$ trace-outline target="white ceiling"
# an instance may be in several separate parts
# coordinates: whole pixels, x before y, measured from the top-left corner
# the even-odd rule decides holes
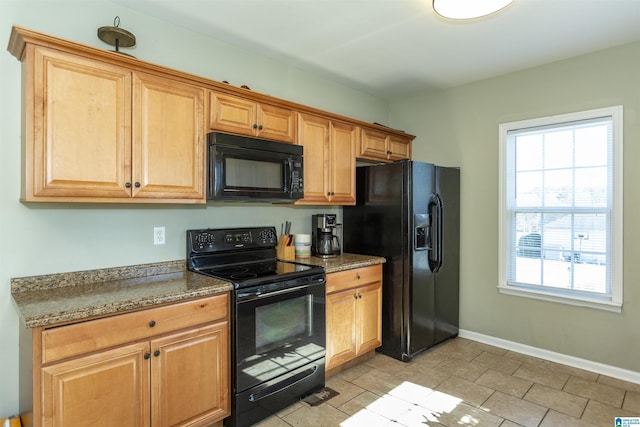
[[[283,61],[296,67],[314,72],[383,98],[391,98],[429,89],[451,87],[630,42],[640,40],[640,0],[516,0],[511,6],[492,16],[464,23],[443,20],[432,12],[431,0],[114,0],[119,4],[213,37],[221,41]]]

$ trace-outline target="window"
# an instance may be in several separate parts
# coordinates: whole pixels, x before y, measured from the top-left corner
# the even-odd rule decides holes
[[[599,308],[620,312],[622,305],[622,106],[502,124],[499,126],[500,148],[499,289],[503,293]]]

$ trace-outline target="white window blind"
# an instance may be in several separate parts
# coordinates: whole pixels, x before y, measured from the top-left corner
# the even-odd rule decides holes
[[[621,261],[615,257],[621,257],[621,190],[621,162],[615,157],[621,147],[621,107],[500,125],[501,127],[501,222],[500,226],[501,290],[522,293],[555,300],[566,298],[572,302],[585,301],[596,305],[603,304],[609,309],[621,306]]]

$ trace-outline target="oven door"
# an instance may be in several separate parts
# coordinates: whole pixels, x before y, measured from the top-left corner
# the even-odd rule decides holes
[[[235,319],[234,326],[235,392],[239,393],[257,385],[266,383],[320,359],[324,360],[326,335],[325,326],[325,275],[321,274],[281,282],[273,283],[235,291]]]

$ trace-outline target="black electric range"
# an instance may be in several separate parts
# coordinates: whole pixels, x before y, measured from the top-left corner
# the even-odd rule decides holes
[[[249,426],[296,402],[303,397],[324,387],[325,353],[325,298],[326,278],[324,268],[307,264],[278,260],[276,256],[277,236],[275,227],[253,227],[247,228],[187,230],[187,261],[189,270],[232,282],[234,286],[232,293],[231,355],[232,387],[231,416],[225,420],[226,427]]]

